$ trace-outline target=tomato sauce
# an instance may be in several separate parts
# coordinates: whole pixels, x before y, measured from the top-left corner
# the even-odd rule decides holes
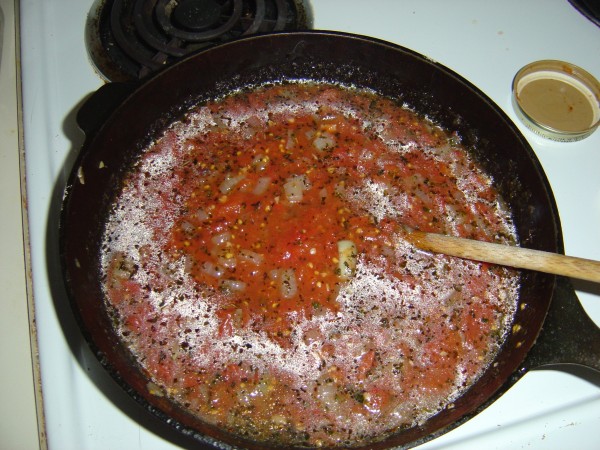
[[[404,107],[371,92],[337,86],[299,82],[258,88],[195,107],[145,150],[123,186],[106,229],[104,260],[106,302],[121,337],[150,378],[150,392],[169,397],[202,419],[248,439],[285,446],[358,446],[379,440],[402,428],[414,426],[448,406],[478,378],[495,356],[514,312],[518,288],[518,274],[505,268],[419,251],[405,238],[412,228],[505,243],[516,240],[511,219],[488,175],[473,161],[457,137]]]

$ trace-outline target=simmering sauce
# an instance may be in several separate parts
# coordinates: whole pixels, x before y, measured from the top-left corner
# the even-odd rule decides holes
[[[283,446],[353,446],[370,444],[404,428],[414,426],[446,408],[478,378],[497,353],[515,308],[518,285],[517,273],[504,268],[416,250],[405,237],[411,228],[504,243],[516,240],[510,216],[488,177],[454,136],[395,102],[370,92],[325,84],[295,83],[260,87],[193,108],[144,151],[120,192],[105,232],[103,261],[106,301],[119,335],[148,375],[150,392],[168,397],[202,419],[248,439]]]

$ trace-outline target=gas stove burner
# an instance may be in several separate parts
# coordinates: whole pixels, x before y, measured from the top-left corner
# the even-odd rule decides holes
[[[111,81],[125,81],[142,78],[193,52],[240,37],[263,32],[306,29],[310,28],[308,8],[302,0],[97,0],[89,15],[86,30],[86,42],[92,61],[102,76]]]

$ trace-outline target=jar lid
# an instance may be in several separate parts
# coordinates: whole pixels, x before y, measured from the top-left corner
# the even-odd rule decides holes
[[[566,142],[578,141],[592,134],[600,123],[600,83],[590,74],[584,70],[570,63],[554,60],[544,60],[525,65],[514,77],[512,88],[512,98],[515,111],[522,122],[535,133],[543,137],[557,141]]]

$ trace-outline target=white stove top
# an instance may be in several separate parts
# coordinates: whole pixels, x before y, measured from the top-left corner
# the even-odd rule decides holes
[[[103,83],[90,65],[84,43],[85,20],[93,0],[21,0],[21,19],[23,99],[28,204],[33,279],[47,438],[50,449],[174,449],[191,445],[167,427],[150,417],[117,387],[100,366],[81,337],[64,296],[57,259],[57,218],[55,212],[70,165],[83,139],[74,121],[77,106]],[[516,122],[510,99],[511,80],[518,69],[530,62],[542,59],[559,59],[575,63],[600,79],[600,29],[574,9],[566,0],[505,0],[501,1],[461,0],[313,0],[314,27],[369,35],[402,45],[444,64],[479,87]],[[600,375],[582,377],[570,372],[547,370],[530,372],[489,408],[459,428],[420,447],[424,449],[448,448],[465,449],[597,449],[600,444]],[[600,260],[600,130],[586,140],[574,143],[556,143],[539,138],[517,123],[540,159],[552,186],[561,216],[566,254]],[[600,285],[577,284],[579,298],[592,318],[600,325]]]

